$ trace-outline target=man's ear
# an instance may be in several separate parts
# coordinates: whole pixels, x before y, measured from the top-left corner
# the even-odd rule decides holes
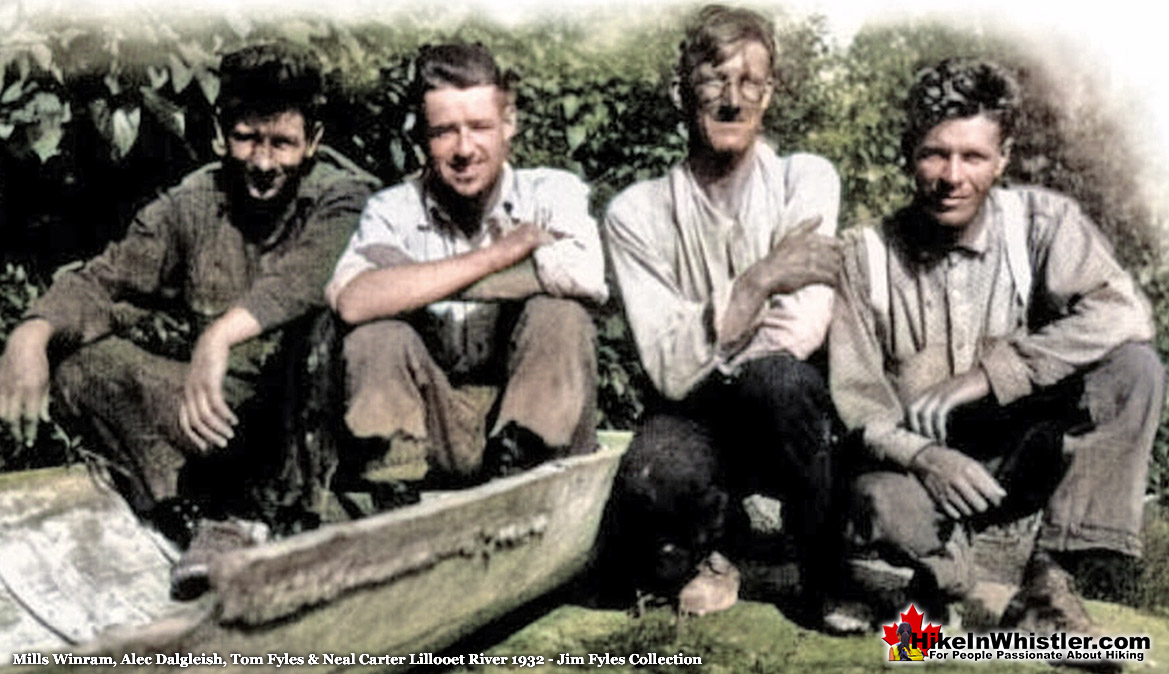
[[[216,156],[222,157],[226,156],[227,152],[226,142],[222,127],[217,115],[213,121],[213,136],[211,142],[211,146],[212,150]]]
[[[518,114],[514,102],[507,102],[503,110],[503,129],[505,140],[510,141],[514,135],[518,132]]]
[[[306,158],[313,156],[317,149],[323,136],[324,126],[322,122],[317,121],[313,123],[312,128],[308,135],[308,140],[305,154]]]
[[[671,80],[669,91],[671,101],[677,110],[681,112],[685,112],[682,94],[682,83],[680,77],[675,75]]]
[[[771,98],[775,89],[775,82],[774,78],[770,78],[764,88],[763,94],[759,104],[762,111],[766,112],[769,106]]]
[[[1000,156],[997,167],[996,165],[995,177],[1000,178],[1004,173],[1006,168],[1009,164],[1010,156],[1013,145],[1013,138],[1007,138],[1002,142]]]

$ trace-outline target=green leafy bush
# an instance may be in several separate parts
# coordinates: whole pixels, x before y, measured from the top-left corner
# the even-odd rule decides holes
[[[520,129],[512,147],[515,164],[560,166],[579,173],[592,185],[594,213],[631,182],[660,175],[685,155],[686,138],[669,92],[684,11],[667,11],[632,23],[626,14],[501,26],[476,18],[437,24],[406,15],[393,22],[349,25],[311,18],[213,19],[173,26],[165,17],[145,15],[107,26],[78,25],[62,20],[31,20],[0,38],[0,249],[10,266],[0,280],[0,327],[5,335],[32,295],[59,263],[90,255],[121,234],[133,210],[195,166],[212,159],[213,100],[218,90],[215,55],[249,40],[279,37],[311,45],[322,56],[328,82],[327,141],[391,184],[419,168],[419,154],[409,141],[410,116],[403,104],[411,54],[422,43],[453,39],[482,42],[519,75]],[[831,44],[822,18],[778,15],[784,74],[766,121],[768,135],[781,151],[812,151],[833,160],[843,179],[842,227],[881,217],[905,202],[912,188],[900,155],[901,100],[916,67],[952,55],[988,55],[1019,73],[1027,93],[1009,178],[1051,186],[1077,197],[1098,223],[1154,301],[1159,328],[1158,351],[1169,355],[1169,277],[1157,238],[1158,223],[1139,194],[1130,158],[1133,145],[1106,102],[1092,97],[1093,83],[1088,74],[1055,68],[1016,40],[929,23],[870,26],[843,48]],[[596,311],[600,338],[600,424],[629,429],[641,412],[649,388],[629,339],[618,298]],[[1149,488],[1159,495],[1169,490],[1169,434],[1159,433]],[[179,328],[146,323],[144,339],[165,339]],[[0,445],[0,457],[18,453]]]

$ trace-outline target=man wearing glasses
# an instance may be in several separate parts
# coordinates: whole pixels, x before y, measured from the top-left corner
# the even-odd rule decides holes
[[[799,545],[805,589],[816,585],[816,570],[828,568],[819,535],[829,508],[830,478],[828,463],[834,412],[821,372],[807,361],[822,345],[830,317],[838,260],[835,232],[840,182],[831,164],[807,153],[780,157],[758,137],[773,92],[776,50],[772,24],[753,11],[711,5],[700,11],[683,44],[678,70],[678,102],[689,129],[689,155],[665,177],[632,185],[610,204],[605,224],[612,261],[641,361],[662,399],[650,407],[625,458],[618,481],[618,524],[621,553],[635,555],[638,585],[678,596],[681,609],[698,614],[726,608],[737,600],[738,572],[716,549],[726,549],[723,522],[743,496],[759,492],[783,495],[788,499],[786,517]]]

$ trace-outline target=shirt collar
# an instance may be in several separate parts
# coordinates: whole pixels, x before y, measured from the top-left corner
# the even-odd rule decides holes
[[[979,256],[983,255],[989,249],[991,234],[996,219],[994,215],[997,211],[992,202],[992,197],[988,195],[979,212],[968,227],[974,228],[974,238],[968,242],[955,244],[953,249]]]
[[[509,162],[505,162],[493,190],[493,195],[484,214],[483,223],[494,217],[513,218],[517,203],[517,187],[514,171]],[[428,179],[425,173],[421,178],[424,209],[426,218],[418,223],[418,230],[428,230],[433,228],[455,232],[461,231],[454,224],[445,206],[427,187]],[[483,232],[482,222],[479,232]]]
[[[751,201],[750,193],[760,169],[760,164],[763,153],[769,153],[774,157],[774,152],[761,138],[757,138],[749,153],[747,173],[744,177],[742,193],[737,213],[726,214],[714,205],[691,168],[689,161],[681,162],[680,167],[696,203],[709,217],[701,219],[704,226],[718,230],[724,229],[726,223],[733,223],[744,219],[744,213]]]
[[[908,207],[899,218],[904,245],[918,261],[943,258],[953,252],[973,257],[980,257],[986,254],[993,244],[999,227],[998,210],[993,200],[993,196],[989,194],[980,211],[969,226],[974,228],[975,234],[971,241],[962,243],[954,243],[943,241],[939,238],[939,225],[923,213],[915,206]]]

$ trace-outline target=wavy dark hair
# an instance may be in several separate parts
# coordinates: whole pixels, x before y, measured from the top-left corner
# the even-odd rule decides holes
[[[514,102],[514,88],[518,78],[512,71],[500,69],[489,49],[481,44],[450,43],[422,46],[413,63],[413,76],[411,80],[408,98],[409,107],[415,114],[414,134],[416,141],[423,143],[425,134],[424,98],[427,92],[446,87],[464,89],[480,86],[496,86],[510,104]]]
[[[907,126],[902,138],[902,150],[911,166],[913,152],[918,144],[931,129],[946,120],[984,115],[998,124],[1001,140],[1005,143],[1013,136],[1019,104],[1019,86],[1014,77],[998,64],[983,60],[963,58],[951,58],[919,71],[906,99]]]
[[[277,41],[250,45],[223,55],[219,69],[221,87],[217,102],[219,120],[223,129],[229,128],[242,117],[251,115],[268,116],[291,110],[299,111],[306,120],[306,133],[319,119],[319,112],[325,101],[320,60],[310,49],[284,41]]]

